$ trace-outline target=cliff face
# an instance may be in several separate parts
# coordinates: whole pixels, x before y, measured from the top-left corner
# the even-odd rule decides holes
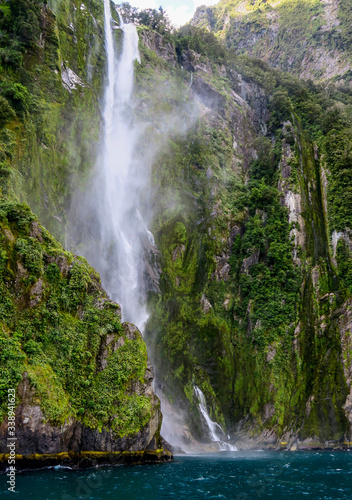
[[[76,458],[65,458],[77,462],[82,452],[131,452],[131,462],[170,459],[160,451],[155,455],[132,455],[135,451],[156,450],[161,447],[159,433],[162,419],[159,402],[152,388],[154,374],[140,333],[134,325],[121,322],[120,306],[111,301],[101,286],[99,276],[84,259],[67,252],[46,230],[23,201],[29,203],[40,219],[61,241],[65,241],[66,217],[73,191],[83,181],[95,162],[101,122],[99,102],[102,94],[105,58],[103,42],[103,4],[93,0],[86,4],[76,1],[61,0],[45,1],[17,1],[0,2],[0,22],[2,33],[0,44],[0,246],[1,253],[0,276],[1,371],[0,394],[0,462],[7,449],[7,388],[16,389],[16,453],[21,455],[44,454],[54,455],[53,462],[62,460],[57,454],[65,452],[76,453]],[[110,463],[121,461],[118,454]]]
[[[223,0],[211,8],[199,7],[191,23],[196,26],[205,27],[213,31],[226,42],[227,46],[239,54],[245,54],[266,61],[272,66],[304,78],[316,81],[335,80],[342,83],[351,81],[351,45],[350,28],[352,13],[349,0],[281,0],[276,2],[228,0]]]
[[[200,426],[198,403],[194,391],[195,384],[204,392],[211,418],[227,428],[239,447],[260,446],[303,448],[343,445],[350,441],[351,425],[350,415],[349,276],[350,257],[349,242],[350,212],[348,194],[340,191],[342,178],[349,178],[350,167],[348,134],[350,119],[346,106],[350,93],[335,91],[328,96],[323,90],[257,63],[231,58],[231,54],[209,59],[207,51],[218,54],[208,43],[201,54],[192,49],[190,34],[187,47],[176,45],[179,63],[185,68],[180,76],[187,84],[183,86],[183,102],[196,103],[198,121],[190,124],[186,135],[174,134],[154,164],[155,216],[153,229],[161,256],[160,294],[151,295],[150,307],[152,314],[147,327],[147,335],[162,392],[169,395],[178,413],[187,415],[188,431],[181,422],[178,430],[184,437],[185,445],[207,433]],[[168,69],[155,59],[148,63],[158,71],[173,73],[174,62],[167,56]],[[150,47],[154,46],[145,35],[141,38]],[[152,91],[148,98],[154,103]],[[143,108],[148,105],[144,96]]]
[[[101,2],[91,1],[86,5],[80,1],[58,0],[44,3],[36,0],[2,3],[0,7],[0,22],[3,35],[0,44],[0,58],[1,70],[0,81],[2,128],[0,141],[2,173],[0,183],[2,195],[28,203],[48,229],[63,240],[65,231],[67,209],[70,203],[73,188],[83,180],[94,164],[100,128],[100,114],[99,99],[102,91],[105,57],[103,38],[103,14]]]

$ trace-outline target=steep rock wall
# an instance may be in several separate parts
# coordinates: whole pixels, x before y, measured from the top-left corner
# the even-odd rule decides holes
[[[240,447],[262,444],[277,447],[344,446],[344,440],[350,441],[350,358],[349,295],[352,290],[350,230],[352,226],[348,183],[351,173],[350,148],[350,99],[349,90],[321,89],[252,61],[231,57],[221,48],[208,46],[209,54],[195,52],[191,37],[175,46],[159,34],[140,27],[142,62],[136,69],[135,114],[145,125],[145,134],[139,145],[152,172],[152,191],[153,223],[156,246],[146,248],[150,319],[145,332],[159,386],[177,414],[185,414],[186,427],[180,430],[188,441],[205,438],[193,385],[202,388],[211,418],[227,428]],[[25,91],[21,88],[20,108],[10,94],[3,93],[8,104],[1,169],[3,196],[31,199],[41,217],[59,236],[64,234],[65,212],[70,196],[69,180],[89,171],[94,154],[83,155],[90,123],[97,138],[99,125],[95,92],[103,78],[98,66],[96,87],[89,87],[89,68],[74,59],[81,53],[75,50],[79,19],[95,30],[95,44],[100,42],[98,14],[63,1],[51,4],[59,13],[57,20],[45,9],[46,22],[60,31],[53,48],[54,67],[44,73],[63,100],[40,99],[41,105],[60,110],[67,124],[76,123],[68,136],[48,114],[52,143],[42,141],[41,128],[25,108]],[[82,399],[90,380],[84,379],[78,389],[68,383],[66,389],[77,389],[74,411],[70,414],[70,396],[63,393],[59,405],[40,389],[44,375],[58,383],[47,365],[32,376],[37,395],[32,394],[18,416],[24,421],[29,415],[53,437],[52,450],[67,442],[78,450],[91,446],[112,448],[109,419],[115,409],[92,408]],[[17,307],[33,321],[29,310],[45,306],[47,261],[42,260],[36,231],[18,237],[5,222],[4,231],[22,258],[4,257],[18,278],[12,283],[14,295],[24,289]],[[140,337],[134,336],[143,360],[143,385],[137,376],[131,384],[132,396],[149,399],[153,414],[143,422],[121,422],[134,429],[125,444],[130,449],[146,444],[155,430],[158,417],[157,401],[143,392],[150,387],[150,374]],[[74,281],[58,300],[59,313],[73,328],[86,320],[80,288]],[[110,338],[110,323],[101,325],[105,344],[92,357],[107,375],[106,353],[118,346],[123,333]],[[26,348],[10,343],[21,364],[24,355],[34,357],[42,350],[35,328],[27,331],[35,336]],[[40,32],[23,56],[26,64],[33,60],[40,66]],[[36,160],[43,151],[42,170],[35,168],[36,162],[20,163],[29,150]],[[65,258],[50,263],[59,266],[60,280],[67,279]],[[28,184],[15,181],[23,172],[18,165],[27,166]],[[36,434],[23,422],[24,441]],[[28,85],[44,77],[29,73]],[[38,128],[23,144],[21,134]],[[63,138],[64,150],[56,151],[57,138]],[[49,319],[53,315],[51,301],[44,311]],[[38,411],[35,397],[47,398],[47,407],[42,400]],[[69,39],[66,31],[70,21],[75,23]],[[1,77],[13,84],[10,70]],[[46,429],[40,412],[51,421]],[[16,373],[19,382],[28,368]],[[59,168],[59,158],[64,158],[66,168]],[[75,134],[82,130],[77,148]],[[57,46],[67,59],[59,59]],[[81,62],[86,61],[84,44]],[[74,120],[80,116],[82,129]]]
[[[31,3],[13,2],[0,10],[0,20],[4,34],[5,45],[1,49],[1,63],[0,93],[15,114],[6,117],[0,140],[2,154],[1,159],[3,171],[0,181],[1,195],[28,203],[48,229],[64,242],[65,236],[66,215],[70,205],[72,193],[85,179],[94,165],[100,132],[101,119],[99,102],[102,91],[105,60],[103,37],[103,17],[102,4],[96,1],[84,2],[63,0],[44,3],[37,0]],[[27,33],[25,21],[29,16],[32,20],[33,30]],[[10,47],[6,47],[6,39],[12,40]]]
[[[119,306],[111,301],[101,286],[99,277],[85,260],[66,251],[44,228],[26,205],[18,204],[19,199],[28,202],[48,228],[65,244],[66,215],[73,191],[86,180],[96,160],[101,118],[99,108],[103,84],[105,58],[103,42],[103,4],[93,0],[85,3],[76,1],[56,0],[48,2],[0,2],[0,21],[4,36],[0,44],[0,126],[1,308],[0,316],[1,328],[1,404],[0,461],[6,460],[7,420],[6,415],[7,387],[16,390],[17,454],[49,454],[50,464],[60,461],[60,452],[76,453],[74,461],[79,462],[81,452],[131,452],[160,449],[156,454],[139,458],[136,454],[130,457],[133,462],[170,459],[162,450],[159,436],[161,421],[160,403],[153,391],[153,369],[147,358],[146,347],[137,328],[130,324],[121,324]],[[46,465],[45,458],[37,460],[39,465]],[[129,458],[117,456],[116,463]],[[31,30],[26,22],[31,18]]]
[[[204,392],[211,417],[229,430],[240,447],[255,446],[302,448],[341,446],[350,441],[349,406],[349,378],[346,371],[349,347],[340,341],[341,329],[338,325],[348,310],[348,292],[340,279],[341,272],[334,262],[331,247],[334,215],[337,205],[332,203],[334,177],[326,166],[326,140],[321,135],[317,141],[310,128],[310,118],[302,112],[302,102],[293,97],[301,92],[306,106],[310,99],[303,89],[305,85],[268,70],[250,69],[241,62],[226,66],[188,48],[178,53],[184,100],[197,103],[197,122],[190,125],[185,137],[174,133],[154,164],[155,214],[153,229],[161,256],[160,294],[151,295],[150,307],[152,314],[147,327],[147,343],[151,346],[159,385],[180,414],[184,413],[188,430],[180,424],[178,431],[184,434],[184,444],[192,445],[194,437],[201,439],[204,435],[193,387],[197,384]],[[177,69],[172,69],[164,63],[149,57],[144,65],[161,73],[168,72],[177,78]],[[154,101],[152,93],[142,101],[145,115]],[[334,120],[329,126],[333,128],[337,126]]]
[[[316,81],[335,80],[342,83],[350,81],[351,66],[350,35],[350,27],[352,12],[348,0],[314,0],[309,2],[297,0],[281,0],[277,2],[223,0],[211,8],[199,7],[191,23],[196,26],[212,30],[225,40],[227,45],[238,54],[245,54],[268,62],[271,66],[297,75],[302,78]]]

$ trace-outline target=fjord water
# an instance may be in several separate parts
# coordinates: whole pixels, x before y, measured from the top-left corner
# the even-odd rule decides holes
[[[324,452],[314,453],[264,452],[225,452],[200,456],[177,456],[174,463],[138,466],[122,466],[74,472],[62,469],[23,473],[16,477],[16,496],[8,492],[5,497],[11,495],[20,500],[31,498],[38,500],[71,500],[75,499],[98,500],[128,500],[189,499],[194,500],[213,499],[236,500],[269,499],[303,499],[307,498],[323,500],[352,499],[352,453],[347,452],[335,453]],[[5,477],[0,475],[1,491],[5,491]]]

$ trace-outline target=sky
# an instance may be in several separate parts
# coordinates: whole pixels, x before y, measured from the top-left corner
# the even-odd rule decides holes
[[[158,8],[161,6],[165,9],[172,24],[176,26],[181,26],[190,20],[197,7],[204,5],[210,6],[216,4],[220,0],[128,0],[131,5],[140,9],[154,8]],[[120,3],[120,1],[115,0],[116,3]]]

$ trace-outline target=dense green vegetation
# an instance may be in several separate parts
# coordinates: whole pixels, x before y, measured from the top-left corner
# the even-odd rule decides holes
[[[38,223],[35,215],[19,201],[27,201],[49,228],[63,240],[72,191],[92,167],[95,160],[95,149],[100,127],[99,100],[102,87],[104,65],[102,11],[101,2],[90,0],[86,5],[68,0],[38,1],[0,1],[0,314],[1,331],[0,364],[0,406],[2,419],[6,413],[7,387],[16,387],[26,373],[30,384],[35,390],[32,403],[40,405],[47,421],[56,426],[75,418],[91,429],[112,429],[116,436],[134,435],[149,422],[155,410],[155,401],[143,392],[147,362],[146,347],[139,333],[128,335],[121,325],[119,307],[108,299],[101,287],[99,277],[84,259],[64,251],[60,244]],[[77,74],[73,88],[68,88],[64,75],[68,68]]]
[[[275,429],[279,435],[288,430],[301,429],[301,438],[316,435],[323,439],[342,440],[348,425],[342,407],[348,392],[340,362],[341,346],[334,313],[349,296],[348,282],[352,263],[346,249],[343,258],[338,243],[336,271],[330,257],[328,240],[335,229],[342,231],[352,225],[348,194],[349,142],[352,95],[348,87],[321,86],[273,69],[263,62],[236,55],[206,30],[188,26],[172,34],[178,55],[189,48],[201,55],[199,60],[213,71],[200,76],[225,99],[237,85],[231,75],[240,73],[250,85],[257,85],[266,92],[263,105],[270,110],[266,136],[257,135],[249,139],[252,146],[246,157],[234,160],[233,135],[243,148],[227,113],[233,103],[211,113],[207,120],[200,121],[184,136],[175,134],[155,163],[153,175],[160,208],[156,213],[153,228],[161,254],[162,271],[161,294],[150,298],[151,315],[147,331],[159,377],[169,393],[170,399],[188,409],[193,433],[199,432],[197,403],[192,387],[196,383],[205,393],[211,417],[235,430],[237,423],[246,419],[247,430],[256,433],[266,428]],[[289,214],[284,202],[284,190],[301,194],[303,226],[296,221],[289,224]],[[322,316],[328,325],[325,336],[321,340],[318,331]],[[304,247],[294,242],[294,230],[303,232]],[[337,298],[329,305],[321,297],[335,293]],[[282,177],[283,161],[288,162],[290,174]],[[147,66],[162,68],[157,59],[149,59]],[[328,186],[322,186],[322,171],[328,176]],[[227,66],[227,77],[219,71],[220,64]],[[306,403],[311,398],[311,410],[306,415]],[[327,196],[327,213],[323,212],[324,196]],[[230,265],[222,276],[221,263]],[[347,181],[339,182],[339,174]],[[287,147],[291,156],[286,159]],[[149,102],[153,102],[152,88]]]
[[[99,277],[84,259],[65,251],[38,222],[27,206],[3,201],[0,205],[1,229],[0,234],[1,250],[0,313],[1,335],[1,355],[0,401],[2,418],[6,413],[8,387],[16,387],[25,371],[35,391],[35,403],[40,404],[46,419],[55,425],[61,424],[74,416],[91,428],[111,428],[119,436],[135,434],[150,420],[153,410],[150,397],[144,395],[142,391],[130,390],[132,384],[143,384],[147,363],[146,347],[139,333],[132,338],[128,337],[121,324],[119,307],[108,299],[101,287]]]
[[[321,1],[280,3],[277,7],[255,1],[237,22],[238,0],[206,10],[212,29],[226,38],[228,46],[206,29],[189,25],[173,31],[163,9],[139,12],[126,3],[121,4],[126,16],[140,24],[139,32],[158,33],[174,45],[177,64],[171,65],[141,43],[142,62],[136,69],[135,115],[149,124],[138,148],[153,146],[157,152],[152,165],[153,230],[160,253],[160,293],[149,293],[150,316],[145,335],[160,382],[171,401],[189,411],[191,431],[201,437],[198,408],[193,388],[196,383],[205,394],[211,418],[235,432],[238,425],[252,434],[273,428],[278,436],[299,430],[301,437],[342,440],[348,427],[343,408],[348,391],[342,364],[342,350],[338,321],[352,292],[352,258],[349,241],[352,224],[351,164],[352,94],[349,85],[320,85],[274,69],[264,62],[247,56],[261,54],[243,47],[243,40],[268,28],[271,13],[279,12],[279,35],[274,55],[286,60],[291,53],[294,73],[306,55],[304,42],[317,47],[323,21]],[[73,416],[92,428],[110,427],[120,436],[134,433],[149,421],[153,411],[150,399],[134,389],[145,382],[146,348],[139,334],[129,340],[121,326],[117,307],[105,297],[96,274],[84,260],[64,251],[20,201],[27,201],[45,225],[63,240],[72,188],[83,184],[94,162],[100,123],[98,104],[101,94],[104,63],[101,2],[91,0],[81,9],[81,1],[49,0],[0,2],[0,210],[1,232],[0,274],[1,370],[0,395],[4,413],[8,383],[18,384],[25,370],[48,421],[58,424]],[[340,49],[349,45],[349,3],[340,1],[341,31],[324,31],[323,42]],[[204,67],[191,76],[180,67],[186,56]],[[78,77],[74,88],[64,88],[61,77],[70,68]],[[293,217],[288,198],[296,200],[299,196],[300,218]],[[225,31],[219,11],[235,19]],[[330,243],[335,230],[340,236],[335,252]],[[160,129],[165,122],[176,126],[165,135]],[[236,94],[243,94],[252,110]]]

